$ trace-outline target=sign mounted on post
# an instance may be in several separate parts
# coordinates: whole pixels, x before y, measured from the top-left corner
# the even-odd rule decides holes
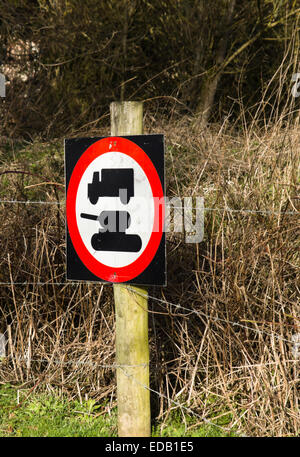
[[[164,217],[165,213],[164,190],[164,142],[163,135],[137,135],[122,137],[65,139],[67,263],[67,279],[150,285],[166,285]]]

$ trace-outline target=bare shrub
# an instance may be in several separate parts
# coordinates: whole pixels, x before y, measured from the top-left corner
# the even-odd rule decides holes
[[[150,290],[150,322],[151,388],[161,395],[152,394],[153,411],[163,422],[176,407],[172,400],[185,404],[204,420],[212,420],[251,436],[285,436],[299,434],[299,401],[297,390],[299,361],[295,356],[294,335],[299,333],[299,145],[299,134],[293,124],[284,129],[274,126],[264,130],[238,131],[226,125],[197,130],[189,118],[154,126],[146,114],[146,131],[166,133],[167,196],[205,196],[205,238],[200,244],[186,245],[182,235],[168,234],[168,288]],[[8,200],[46,200],[53,205],[0,204],[1,240],[0,281],[11,285],[1,284],[1,331],[8,337],[7,358],[0,364],[0,379],[31,386],[58,387],[73,396],[86,394],[100,400],[106,397],[113,405],[115,400],[114,358],[114,313],[111,287],[91,284],[65,284],[63,161],[62,143],[44,144],[36,142],[30,145],[17,145],[9,164],[1,157],[1,198]],[[35,164],[35,169],[28,165],[29,156]],[[181,409],[184,421],[187,412]]]

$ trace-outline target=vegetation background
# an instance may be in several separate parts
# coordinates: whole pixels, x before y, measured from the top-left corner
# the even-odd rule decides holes
[[[7,76],[6,97],[0,101],[0,241],[0,330],[7,338],[7,357],[0,362],[0,379],[25,389],[59,391],[80,401],[86,396],[107,409],[115,405],[114,348],[114,314],[111,288],[85,284],[65,284],[64,187],[63,137],[109,134],[109,103],[115,100],[143,100],[145,133],[164,133],[166,137],[167,196],[202,195],[205,199],[205,238],[200,244],[187,245],[182,234],[168,234],[168,288],[151,290],[150,316],[152,412],[162,428],[175,409],[187,427],[196,427],[187,420],[193,410],[198,425],[208,420],[236,433],[259,436],[282,436],[299,435],[299,246],[299,102],[296,75],[299,71],[299,0],[129,0],[0,0],[0,72]],[[49,204],[10,204],[2,201],[45,201]]]

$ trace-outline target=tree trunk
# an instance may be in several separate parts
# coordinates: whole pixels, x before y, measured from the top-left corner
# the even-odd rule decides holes
[[[232,24],[233,16],[236,0],[230,0],[226,16],[224,18],[222,30],[223,30],[223,35],[218,46],[216,56],[216,68],[209,74],[204,83],[200,95],[200,99],[196,110],[198,121],[201,126],[205,126],[209,119],[212,109],[216,92],[222,73],[222,65],[225,60],[231,25]]]

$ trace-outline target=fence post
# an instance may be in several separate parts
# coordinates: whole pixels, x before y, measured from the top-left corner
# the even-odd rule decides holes
[[[114,292],[116,323],[116,360],[118,419],[118,437],[149,437],[151,433],[150,399],[149,382],[149,354],[148,331],[148,294],[145,288],[132,286],[128,289],[126,285],[114,284]],[[116,136],[136,135],[143,133],[143,102],[114,102],[110,104],[111,120],[111,135]]]

